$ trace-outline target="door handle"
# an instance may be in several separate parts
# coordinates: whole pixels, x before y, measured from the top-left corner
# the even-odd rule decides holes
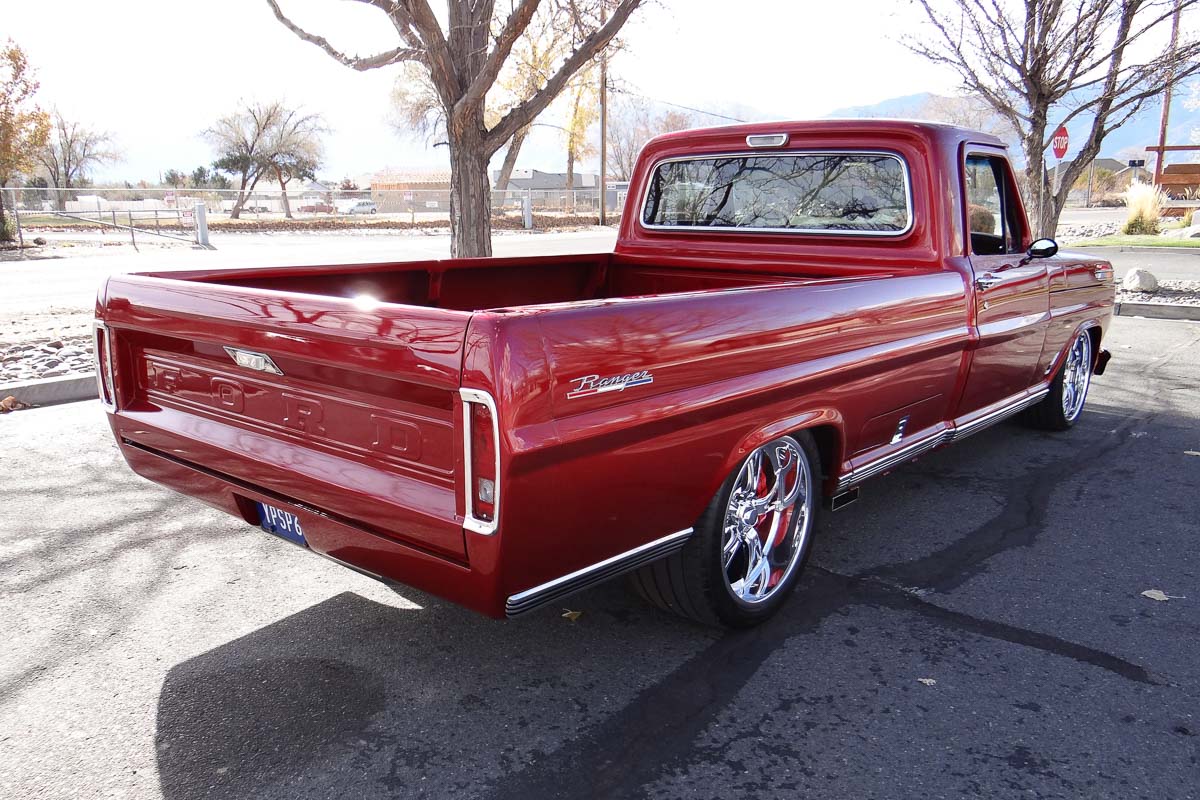
[[[985,291],[992,288],[1002,282],[1003,278],[990,272],[975,277],[974,285],[977,291]]]

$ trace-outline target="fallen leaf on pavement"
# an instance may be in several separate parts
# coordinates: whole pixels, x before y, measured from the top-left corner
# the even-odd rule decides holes
[[[930,678],[918,678],[917,681],[927,686],[933,686],[937,683],[936,679]]]
[[[1158,601],[1167,601],[1171,599],[1185,599],[1184,597],[1178,596],[1171,596],[1158,589],[1152,589],[1141,592],[1141,596]]]
[[[27,408],[27,404],[22,403],[13,396],[10,395],[3,398],[0,402],[0,413],[6,413]]]
[[[567,609],[565,611],[561,616],[573,622],[577,620],[582,615],[582,611],[574,611]]]

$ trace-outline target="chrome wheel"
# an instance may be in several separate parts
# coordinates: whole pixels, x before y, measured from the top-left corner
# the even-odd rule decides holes
[[[1068,354],[1064,368],[1061,397],[1063,414],[1067,422],[1074,421],[1082,410],[1090,382],[1092,367],[1092,350],[1091,337],[1087,332],[1083,332],[1075,339]]]
[[[800,561],[812,527],[815,497],[810,465],[799,443],[791,437],[783,437],[754,450],[738,472],[725,509],[721,555],[721,561],[727,585],[736,599],[751,604],[765,602],[782,586]]]

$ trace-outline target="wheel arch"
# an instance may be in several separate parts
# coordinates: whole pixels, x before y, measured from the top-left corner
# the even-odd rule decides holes
[[[1075,328],[1064,344],[1060,349],[1046,374],[1049,378],[1053,377],[1062,366],[1073,343],[1081,333],[1088,333],[1092,346],[1092,366],[1094,370],[1100,356],[1103,331],[1100,319],[1096,318],[1090,318],[1080,322]]]
[[[831,477],[836,477],[843,457],[845,439],[843,418],[836,409],[826,408],[793,414],[753,429],[745,436],[727,457],[712,489],[712,494],[740,462],[754,449],[778,437],[805,432],[812,436],[818,450],[823,487],[827,486]]]

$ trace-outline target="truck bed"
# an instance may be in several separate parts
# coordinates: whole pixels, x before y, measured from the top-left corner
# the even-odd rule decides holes
[[[179,277],[204,283],[252,289],[354,299],[361,304],[384,303],[462,311],[499,310],[526,306],[713,290],[769,284],[832,279],[829,271],[818,267],[808,271],[784,270],[777,264],[765,264],[756,271],[733,270],[716,265],[651,264],[625,261],[608,253],[590,255],[496,259],[478,259],[224,271],[205,273],[162,273],[161,278]],[[843,271],[836,278],[856,277]],[[873,274],[871,270],[862,269],[858,276]]]

